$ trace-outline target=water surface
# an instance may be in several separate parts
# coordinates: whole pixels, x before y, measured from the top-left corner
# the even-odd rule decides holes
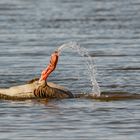
[[[98,74],[97,79],[102,91],[125,91],[131,93],[140,93],[140,38],[140,0],[116,0],[99,0],[82,0],[78,1],[68,0],[19,0],[1,0],[0,3],[0,87],[8,87],[24,83],[29,80],[40,75],[41,70],[48,64],[50,55],[58,46],[71,41],[77,41],[80,45],[88,50],[90,55],[95,61]],[[140,113],[139,108],[140,104],[138,100],[103,102],[93,100],[75,99],[53,100],[48,102],[30,101],[22,102],[4,101],[0,101],[0,139],[4,140],[29,139],[42,140],[47,139],[77,139],[100,140],[98,139],[115,140],[125,139],[132,140],[138,140],[140,136]],[[82,58],[75,52],[71,50],[66,50],[61,56],[57,69],[49,78],[49,80],[67,87],[73,92],[90,92],[92,87],[90,81],[87,70],[84,64],[84,58]]]

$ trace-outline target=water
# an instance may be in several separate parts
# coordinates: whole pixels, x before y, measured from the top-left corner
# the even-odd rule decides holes
[[[140,93],[140,38],[139,40],[140,32],[140,0],[116,0],[118,1],[110,0],[105,1],[101,0],[82,0],[78,1],[66,0],[42,0],[38,1],[34,0],[1,0],[0,3],[0,87],[7,87],[22,84],[31,79],[40,75],[41,72],[48,63],[52,52],[64,43],[75,41],[88,50],[90,57],[95,60],[97,69],[97,74],[96,78],[99,84],[101,91],[125,91],[131,93]],[[0,139],[13,140],[31,139],[38,140],[50,139],[57,140],[70,139],[79,140],[84,139],[93,140],[125,140],[139,140],[140,134],[140,117],[139,100],[100,102],[95,100],[79,99],[67,99],[65,100],[39,101],[13,102],[14,101],[0,101]],[[90,92],[92,87],[89,75],[87,76],[87,69],[83,63],[85,58],[80,56],[76,52],[66,49],[62,53],[56,71],[50,76],[48,80],[59,84],[69,88],[73,92]]]
[[[92,85],[92,91],[90,91],[90,95],[91,94],[95,95],[100,96],[100,88],[97,81],[96,80],[96,76],[95,78],[96,74],[95,67],[91,57],[89,55],[88,51],[84,48],[80,47],[80,45],[75,42],[69,42],[71,43],[67,43],[62,45],[58,48],[59,53],[61,53],[62,49],[69,48],[73,49],[73,51],[76,51],[80,56],[85,57],[84,60],[86,64],[85,63],[85,67],[87,67],[87,70],[84,70],[88,72],[88,73],[87,77],[89,75]],[[87,80],[86,82],[88,82]]]

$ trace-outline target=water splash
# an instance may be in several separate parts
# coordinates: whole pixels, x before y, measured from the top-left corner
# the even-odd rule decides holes
[[[73,48],[71,49],[75,51],[82,57],[84,57],[84,59],[86,63],[86,64],[89,74],[92,86],[92,91],[91,91],[93,95],[100,96],[100,88],[97,81],[96,80],[95,75],[96,77],[96,72],[94,64],[93,66],[93,61],[91,57],[90,57],[88,52],[87,49],[86,49],[82,47],[80,47],[80,45],[76,42],[71,42],[64,44],[59,47],[58,50],[60,54],[61,52],[61,51],[67,48]]]

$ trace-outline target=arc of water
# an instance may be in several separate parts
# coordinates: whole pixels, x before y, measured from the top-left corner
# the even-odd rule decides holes
[[[72,48],[74,51],[75,49],[78,54],[86,59],[86,61],[85,61],[87,65],[88,71],[89,73],[92,86],[92,94],[98,96],[100,96],[100,88],[97,81],[96,80],[96,73],[95,64],[94,66],[93,61],[88,52],[87,49],[86,49],[82,47],[80,47],[80,45],[76,42],[71,42],[64,44],[59,47],[58,48],[59,53],[61,53],[62,49],[71,48]]]

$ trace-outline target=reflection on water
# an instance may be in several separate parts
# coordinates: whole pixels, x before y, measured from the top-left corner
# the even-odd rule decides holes
[[[42,0],[38,1],[32,0],[1,0],[0,3],[0,87],[7,87],[23,83],[39,75],[41,71],[48,63],[50,55],[57,47],[66,42],[75,41],[88,50],[90,56],[96,60],[96,65],[98,73],[97,79],[102,91],[122,91],[132,93],[140,93],[140,72],[140,49],[139,44],[140,26],[139,22],[140,16],[139,10],[140,8],[140,0],[130,1],[132,0],[122,1],[121,0],[115,1],[109,0],[105,1],[91,0],[84,1],[60,0]],[[15,102],[9,101],[0,101],[0,131],[1,139],[44,139],[48,138],[55,139],[101,139],[112,140],[112,138],[118,140],[123,139],[134,140],[139,138],[139,101],[130,101],[102,102],[98,102],[93,100],[75,99],[66,100],[38,101]],[[86,69],[83,64],[82,58],[73,52],[65,52],[61,57],[57,69],[49,78],[49,80],[67,87],[74,92],[87,92],[91,91],[91,86],[88,78],[86,74]]]

